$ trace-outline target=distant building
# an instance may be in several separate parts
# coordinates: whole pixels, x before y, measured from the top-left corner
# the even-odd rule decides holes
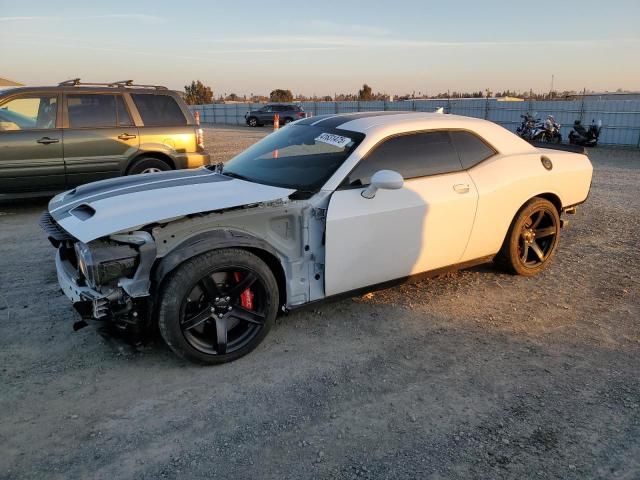
[[[0,87],[22,86],[23,86],[23,84],[7,79],[0,77]]]

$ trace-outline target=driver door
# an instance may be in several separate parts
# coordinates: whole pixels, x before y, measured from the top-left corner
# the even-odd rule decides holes
[[[329,296],[459,263],[466,248],[473,224],[478,196],[477,191],[469,175],[463,169],[448,132],[420,132],[389,138],[361,160],[339,189],[333,193],[328,209],[326,227],[325,294]],[[405,179],[404,186],[398,190],[378,190],[374,198],[364,198],[361,194],[374,172],[384,169],[398,171]]]
[[[26,94],[10,98],[0,105],[0,194],[10,194],[59,191],[65,188],[65,168],[63,156],[62,131],[59,127],[58,114],[59,94],[55,93]]]

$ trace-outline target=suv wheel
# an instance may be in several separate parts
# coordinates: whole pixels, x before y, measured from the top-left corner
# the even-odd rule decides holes
[[[250,117],[247,121],[248,126],[253,127],[257,127],[258,125],[258,121],[256,117]]]
[[[292,122],[293,120],[292,118],[288,117],[284,119],[284,125],[286,125]]]
[[[164,171],[171,170],[171,167],[165,162],[159,159],[151,157],[142,157],[136,161],[129,169],[127,173],[128,175],[154,173]]]
[[[228,362],[247,354],[259,345],[274,323],[279,303],[279,293],[276,279],[267,265],[253,253],[239,249],[223,249],[204,253],[186,261],[174,271],[164,285],[160,298],[159,315],[159,329],[166,342],[175,353],[186,359],[205,364],[216,364]]]

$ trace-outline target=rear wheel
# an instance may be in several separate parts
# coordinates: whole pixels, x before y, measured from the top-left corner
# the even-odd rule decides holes
[[[518,213],[513,221],[503,245],[496,258],[496,262],[510,272],[526,276],[533,276],[545,269],[555,253],[559,238],[560,230],[560,219],[558,211],[550,201],[537,197],[526,203]]]
[[[284,119],[284,125],[286,125],[292,122],[293,120],[292,118],[288,117]]]
[[[165,162],[159,159],[151,157],[142,157],[135,162],[129,169],[127,173],[128,175],[154,173],[171,170],[171,167]]]
[[[277,313],[279,296],[277,283],[271,270],[261,259],[249,252],[238,249],[223,249],[202,254],[183,263],[170,277],[162,290],[159,312],[159,326],[161,334],[171,349],[181,357],[203,364],[217,364],[232,361],[248,353],[258,346],[273,325]]]

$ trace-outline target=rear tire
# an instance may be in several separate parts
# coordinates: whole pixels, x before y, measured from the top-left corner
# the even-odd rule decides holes
[[[496,264],[511,273],[526,276],[533,276],[545,269],[553,257],[559,240],[560,230],[560,216],[555,206],[549,201],[543,198],[535,197],[527,202],[519,211],[512,222],[502,247],[495,260]]]
[[[165,283],[160,294],[158,323],[161,334],[168,346],[180,357],[201,364],[217,364],[229,362],[248,354],[260,344],[274,323],[279,305],[279,294],[277,282],[270,268],[257,256],[245,250],[229,248],[205,253],[184,262],[173,272]]]
[[[143,157],[135,161],[136,162],[128,169],[127,175],[141,174],[154,173],[171,170],[171,167],[165,162],[159,159],[152,157]]]

